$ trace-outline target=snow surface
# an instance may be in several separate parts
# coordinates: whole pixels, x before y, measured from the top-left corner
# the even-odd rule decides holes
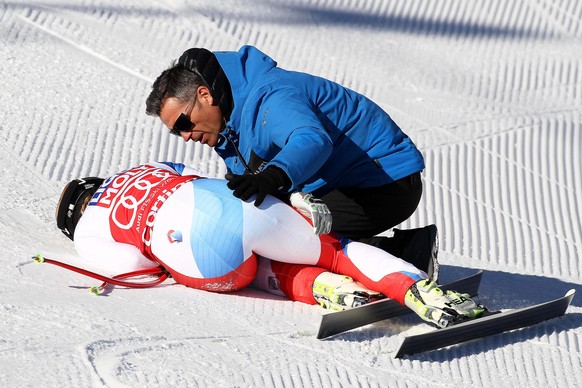
[[[340,0],[152,0],[0,1],[0,166],[0,244],[0,387],[200,386],[204,387],[361,386],[582,387],[582,173],[582,3],[577,0]],[[480,300],[493,307],[514,308],[562,295],[572,287],[579,292],[565,317],[524,329],[400,360],[393,357],[403,336],[430,329],[412,316],[381,322],[323,342],[314,338],[322,310],[251,290],[225,295],[197,291],[167,282],[155,289],[117,289],[102,297],[92,297],[85,288],[95,281],[53,266],[33,264],[29,257],[39,251],[54,259],[74,256],[73,244],[56,229],[53,212],[62,187],[72,177],[106,175],[146,161],[172,160],[195,165],[214,175],[224,174],[224,167],[211,149],[170,137],[161,123],[143,112],[152,80],[188,47],[200,46],[215,50],[234,50],[251,43],[276,59],[282,67],[326,76],[371,97],[390,113],[421,149],[428,165],[422,176],[426,190],[417,212],[402,227],[406,228],[435,223],[439,226],[444,280],[481,268],[486,269]]]

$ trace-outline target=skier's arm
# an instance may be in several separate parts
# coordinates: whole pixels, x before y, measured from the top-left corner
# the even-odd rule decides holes
[[[167,162],[160,162],[163,164],[171,168],[179,174],[183,176],[194,175],[201,177],[205,177],[208,175],[198,169],[193,167],[187,166],[181,163]]]
[[[84,268],[89,267],[102,274],[115,275],[126,273],[143,269],[157,267],[158,264],[148,259],[140,252],[138,248],[132,245],[114,241],[100,237],[92,236],[75,236],[75,247]]]

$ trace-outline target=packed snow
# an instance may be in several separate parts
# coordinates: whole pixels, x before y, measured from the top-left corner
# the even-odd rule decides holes
[[[489,387],[493,386],[582,387],[582,121],[582,3],[576,0],[342,0],[152,0],[0,1],[0,136],[2,140],[0,203],[0,387],[143,387],[189,386],[212,387],[305,387],[372,386]],[[369,96],[386,110],[422,150],[428,168],[423,172],[424,194],[417,212],[399,228],[410,228],[435,223],[439,228],[443,281],[485,268],[479,300],[493,308],[510,309],[558,297],[573,287],[579,292],[564,317],[515,331],[397,360],[393,356],[404,336],[432,329],[412,315],[377,323],[320,342],[315,337],[323,310],[250,289],[232,294],[213,294],[176,285],[171,279],[151,290],[115,288],[101,297],[92,296],[87,289],[98,282],[54,266],[34,264],[30,257],[38,252],[59,260],[76,256],[72,243],[55,227],[54,210],[62,188],[70,179],[90,175],[106,176],[143,162],[170,160],[196,166],[215,176],[224,175],[225,167],[210,148],[171,137],[160,121],[145,115],[145,99],[156,76],[189,47],[205,47],[212,50],[236,50],[244,44],[254,45],[278,61],[281,67],[327,77]]]

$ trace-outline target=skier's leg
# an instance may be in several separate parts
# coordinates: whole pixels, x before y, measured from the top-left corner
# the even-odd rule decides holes
[[[281,290],[280,285],[280,281],[270,265],[272,261],[266,258],[261,256],[257,256],[257,270],[256,275],[252,282],[250,286],[257,289],[282,297],[286,297],[285,293]]]
[[[256,257],[243,238],[244,223],[241,201],[234,197],[226,186],[226,181],[210,179],[199,179],[185,184],[169,197],[158,211],[152,231],[152,252],[160,263],[170,272],[176,281],[187,286],[211,291],[224,292],[233,291],[246,287],[254,278],[257,266]]]
[[[333,272],[347,275],[369,288],[380,292],[390,298],[404,304],[404,297],[409,288],[417,281],[428,278],[427,274],[415,267],[411,264],[384,251],[369,245],[352,241],[348,239],[338,239],[330,235],[321,236],[322,246],[322,254],[317,265],[328,268]]]
[[[427,274],[412,265],[378,248],[346,239],[340,240],[334,235],[315,236],[308,221],[288,206],[273,197],[268,196],[263,204],[257,209],[252,203],[243,202],[244,226],[244,236],[249,248],[260,255],[281,263],[316,265],[337,274],[347,275],[372,290],[380,292],[386,296],[403,303],[406,291],[417,281],[427,278]],[[304,282],[307,276],[299,278],[297,284],[305,283],[303,294],[308,296],[314,281]],[[304,273],[298,269],[290,272],[287,280]]]
[[[378,236],[406,220],[414,213],[422,196],[422,183],[420,173],[416,173],[389,184],[370,188],[347,188],[333,190],[320,198],[328,207],[333,217],[333,223],[332,230],[340,235],[355,241],[375,246],[411,263],[425,272],[434,280],[438,280],[438,264],[437,260],[438,244],[437,230],[435,225],[407,230],[394,229],[393,236]]]
[[[293,264],[271,261],[270,265],[274,275],[277,280],[279,288],[285,296],[292,300],[310,304],[317,304],[313,294],[313,286],[315,279],[327,270],[317,266],[298,264]]]
[[[244,222],[244,237],[247,247],[259,255],[272,260],[293,264],[300,264],[315,265],[319,259],[321,248],[319,237],[314,234],[310,222],[291,207],[272,196],[267,196],[262,204],[257,208],[252,203],[242,202]]]
[[[283,296],[295,301],[311,304],[319,304],[324,308],[338,311],[354,307],[377,300],[385,298],[381,293],[371,290],[356,282],[349,276],[332,273],[323,268],[309,265],[283,263],[270,260],[259,256],[257,274],[251,285],[256,288],[279,296]]]

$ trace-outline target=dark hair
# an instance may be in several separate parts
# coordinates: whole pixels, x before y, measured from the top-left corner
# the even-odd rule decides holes
[[[146,100],[146,114],[150,115],[159,116],[161,111],[162,105],[165,99],[171,97],[177,98],[181,102],[192,102],[196,101],[196,92],[199,86],[204,86],[208,87],[200,75],[187,69],[187,68],[174,62],[171,67],[163,71],[158,77],[152,85],[152,90]]]

